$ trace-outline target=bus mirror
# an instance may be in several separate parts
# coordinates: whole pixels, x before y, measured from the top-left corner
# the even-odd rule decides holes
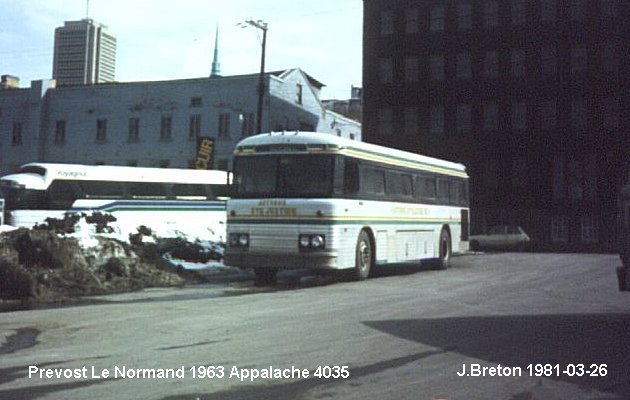
[[[227,171],[227,178],[226,176],[227,182],[226,181],[227,191],[227,197],[230,198],[232,197],[232,193],[233,189],[232,186],[234,182],[233,177],[234,175],[232,171]]]

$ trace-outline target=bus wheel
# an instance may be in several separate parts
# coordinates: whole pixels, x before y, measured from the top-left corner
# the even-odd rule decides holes
[[[356,280],[364,280],[368,278],[373,265],[373,255],[371,242],[368,233],[364,230],[362,230],[358,237],[356,248],[355,265],[353,277]]]
[[[254,268],[255,278],[255,286],[262,286],[274,284],[276,282],[277,268]]]
[[[445,269],[449,266],[452,253],[452,246],[450,234],[448,230],[443,227],[440,234],[439,245],[439,260],[437,265],[439,269]]]

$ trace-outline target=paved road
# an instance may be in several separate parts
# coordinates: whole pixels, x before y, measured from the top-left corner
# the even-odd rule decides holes
[[[255,288],[246,281],[179,289],[163,289],[103,298],[97,304],[57,309],[25,311],[0,314],[0,399],[223,399],[552,399],[630,399],[630,294],[618,292],[614,270],[619,259],[611,255],[488,254],[458,257],[447,271],[407,270],[362,282],[343,282],[297,274],[286,275],[275,288]],[[528,364],[549,364],[540,377],[526,368]],[[457,376],[465,366],[469,373],[485,370],[486,376]],[[277,378],[245,378],[269,373]],[[161,380],[160,373],[176,375]],[[314,376],[320,366],[323,377]]]

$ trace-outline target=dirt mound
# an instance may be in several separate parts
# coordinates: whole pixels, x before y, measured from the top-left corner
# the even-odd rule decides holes
[[[51,221],[45,226],[39,226],[34,229],[20,229],[9,232],[5,232],[0,235],[0,299],[26,301],[33,304],[60,302],[79,296],[115,293],[137,290],[147,287],[180,285],[200,281],[199,274],[173,265],[160,256],[165,252],[156,243],[144,243],[140,240],[132,244],[116,239],[96,235],[92,237],[93,245],[89,247],[82,246],[76,238],[64,235],[72,231],[72,224],[77,221]],[[190,247],[184,243],[184,248]]]

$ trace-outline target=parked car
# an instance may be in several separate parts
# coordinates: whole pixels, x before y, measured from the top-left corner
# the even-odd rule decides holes
[[[521,251],[527,249],[530,244],[530,238],[524,230],[520,226],[512,225],[498,225],[490,228],[487,234],[477,235],[471,235],[469,239],[470,241],[470,248],[475,251],[480,250],[517,250]]]

